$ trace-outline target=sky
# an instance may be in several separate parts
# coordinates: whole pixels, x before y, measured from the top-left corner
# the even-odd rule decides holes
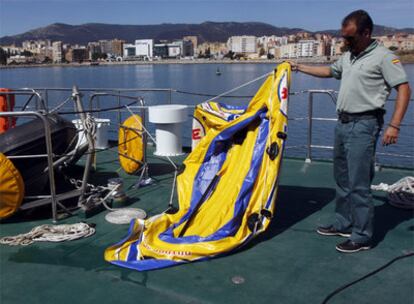
[[[252,21],[268,23],[280,27],[296,27],[311,31],[334,29],[339,29],[342,18],[350,12],[357,9],[364,9],[370,14],[376,24],[399,28],[414,27],[414,0],[282,0],[191,0],[46,0],[0,0],[0,37],[18,34],[57,22],[75,25],[87,23],[102,23],[138,25],[168,23],[201,23],[207,21],[228,21],[243,22]]]

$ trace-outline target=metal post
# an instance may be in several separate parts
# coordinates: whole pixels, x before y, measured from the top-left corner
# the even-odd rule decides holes
[[[44,126],[45,132],[45,136],[47,155],[49,179],[50,189],[51,193],[52,209],[53,223],[57,223],[57,204],[56,191],[54,175],[53,160],[53,152],[52,145],[50,128],[49,123],[45,116],[40,114],[37,115],[42,119]]]
[[[48,91],[46,88],[44,91],[44,99],[46,108],[49,109],[48,95]]]
[[[85,168],[82,181],[81,192],[78,202],[78,206],[81,206],[83,203],[85,191],[89,177],[90,169],[92,164],[94,151],[94,140],[89,132],[87,132],[85,123],[86,119],[86,114],[85,114],[81,100],[80,94],[76,86],[74,86],[72,95],[75,101],[77,109],[79,113],[83,126],[84,131],[88,142],[88,155],[87,153]]]
[[[98,111],[97,110],[96,115],[99,119],[100,117],[100,111],[99,113],[100,107],[100,99],[98,94],[97,99],[97,109]]]
[[[307,146],[307,156],[305,162],[307,163],[311,163],[312,159],[312,137],[313,117],[313,92],[309,92],[308,103],[308,127]]]
[[[147,140],[148,140],[146,132],[144,132],[144,128],[142,128],[143,140],[143,162],[145,165],[146,167],[147,163]],[[146,129],[146,117],[145,102],[143,98],[140,98],[141,111],[141,118],[142,124]],[[148,177],[146,176],[145,176],[146,178]]]
[[[117,112],[118,120],[118,125],[121,125],[122,116],[121,115],[121,96],[120,98],[121,93],[120,91],[116,92],[118,93],[117,102],[118,100],[118,114]]]
[[[11,112],[13,111],[11,103],[11,96],[12,95],[8,94],[6,96],[5,94],[6,100],[6,112]],[[12,128],[12,125],[13,117],[9,116],[7,118],[8,123],[6,124],[8,124],[8,128]]]

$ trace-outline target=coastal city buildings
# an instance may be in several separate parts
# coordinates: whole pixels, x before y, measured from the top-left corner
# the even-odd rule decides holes
[[[73,45],[59,41],[52,41],[47,39],[23,41],[21,46],[14,45],[2,46],[2,54],[6,54],[8,60],[1,60],[8,64],[31,63],[49,63],[109,61],[136,61],[142,60],[146,61],[170,59],[235,59],[239,60],[244,59],[300,59],[333,60],[343,53],[344,49],[343,39],[327,34],[312,34],[305,32],[299,32],[295,35],[279,36],[274,35],[257,37],[246,35],[229,37],[227,42],[216,42],[202,41],[196,36],[185,36],[180,39],[170,41],[164,40],[158,41],[150,38],[146,39],[137,39],[132,42],[116,39],[92,41],[84,45]],[[374,37],[382,45],[393,51],[414,52],[414,34],[396,34],[394,35]]]
[[[198,46],[196,54],[201,58],[205,58],[208,57],[213,56],[214,58],[221,59],[228,53],[227,43],[215,42],[204,42]]]
[[[394,36],[384,36],[376,37],[376,38],[380,43],[381,44],[388,48],[392,50],[399,50],[404,51],[413,50],[414,48],[414,39],[411,37],[414,35],[396,35]]]

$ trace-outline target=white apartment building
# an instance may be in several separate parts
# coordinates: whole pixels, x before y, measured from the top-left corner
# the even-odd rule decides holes
[[[315,40],[300,40],[297,44],[297,56],[295,57],[311,57],[316,56],[317,48],[317,41]]]
[[[233,36],[228,39],[227,43],[228,49],[235,53],[240,53],[244,54],[251,53],[256,53],[257,51],[257,41],[256,43],[257,38],[254,36]]]
[[[42,49],[47,49],[51,47],[51,41],[48,39],[44,40],[31,40],[23,41],[22,43],[22,47],[23,49],[31,52],[36,54],[41,52]]]
[[[271,36],[266,36],[258,37],[257,40],[258,44],[260,44],[264,46],[268,45],[269,46],[279,46],[284,45],[288,43],[288,37],[285,36],[281,37],[273,35]]]
[[[124,44],[123,49],[123,56],[126,57],[140,57],[153,58],[153,46],[154,44],[152,39],[143,39],[139,40],[135,40],[135,44]]]
[[[167,44],[168,52],[168,57],[174,58],[175,57],[180,57],[181,55],[181,46],[178,44],[170,43],[172,44]]]
[[[135,40],[136,54],[136,56],[141,56],[151,58],[153,57],[153,44],[154,44],[152,39],[143,39],[139,40]]]
[[[52,61],[55,63],[61,63],[63,58],[63,46],[61,41],[56,41],[52,43]]]
[[[298,45],[299,44],[293,43],[287,43],[289,44],[283,45],[280,48],[280,57],[283,58],[297,58],[298,56],[298,51],[297,53]]]

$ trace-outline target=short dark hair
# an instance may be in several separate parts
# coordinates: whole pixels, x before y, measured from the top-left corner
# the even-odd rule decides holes
[[[346,26],[350,21],[354,21],[357,27],[358,34],[361,34],[366,30],[364,29],[368,29],[370,34],[372,34],[373,28],[373,22],[371,18],[367,12],[363,10],[357,10],[352,12],[343,19],[342,23],[342,27]]]

